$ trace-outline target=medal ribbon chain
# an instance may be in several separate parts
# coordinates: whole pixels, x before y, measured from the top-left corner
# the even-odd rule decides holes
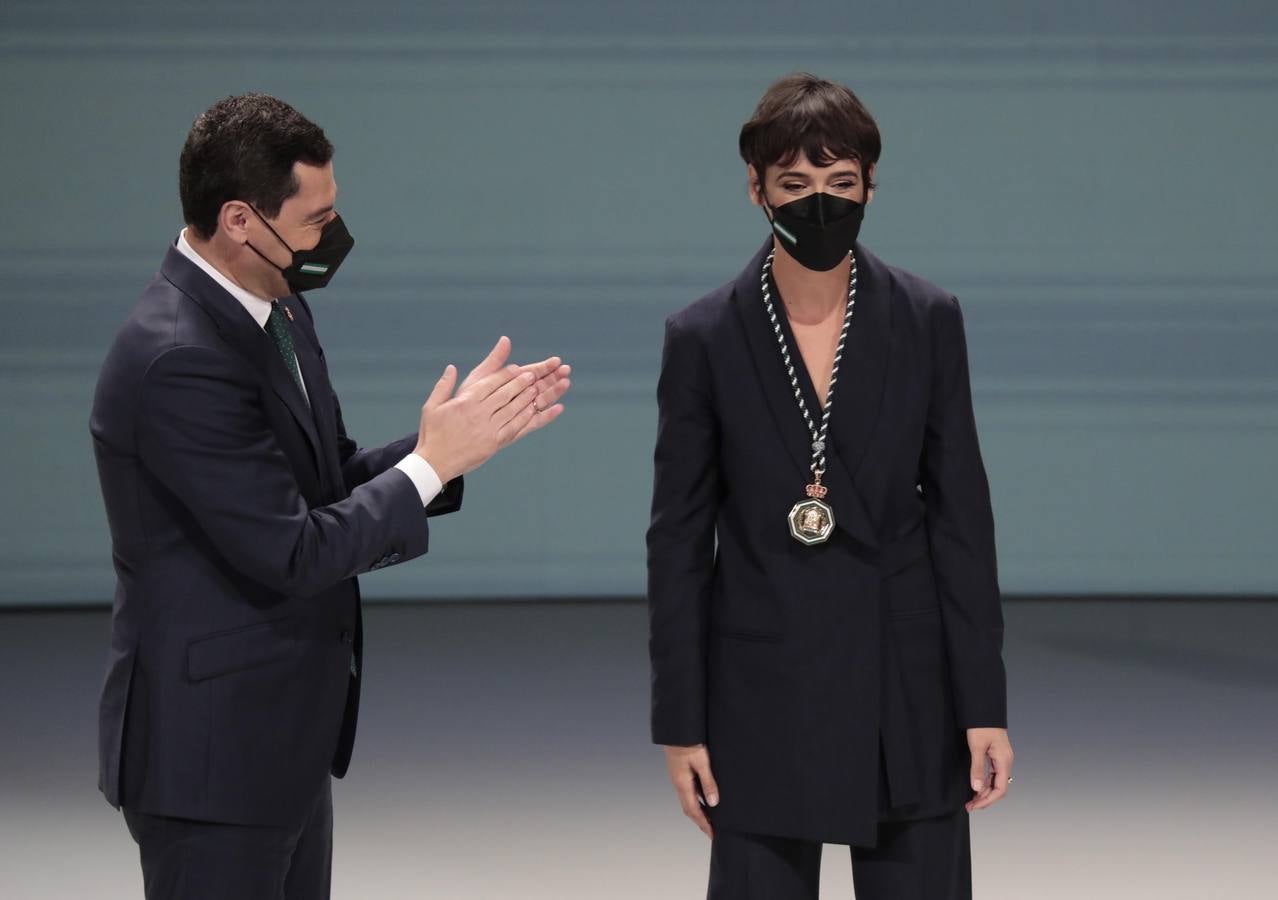
[[[774,249],[764,262],[761,278],[762,292],[767,314],[777,340],[783,361],[797,402],[812,439],[813,456],[811,470],[817,485],[826,469],[825,449],[835,387],[854,311],[857,285],[857,267],[855,255],[850,252],[851,263],[847,304],[833,363],[830,382],[819,429],[814,423],[804,400],[790,352],[771,297],[771,269],[775,253]]]

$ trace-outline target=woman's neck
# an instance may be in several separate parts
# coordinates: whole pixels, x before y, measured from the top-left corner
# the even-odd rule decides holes
[[[783,299],[790,320],[802,325],[814,325],[826,321],[838,310],[843,310],[847,302],[851,260],[846,258],[837,266],[826,272],[813,271],[801,265],[774,239],[776,251],[773,259],[772,270],[777,289]]]

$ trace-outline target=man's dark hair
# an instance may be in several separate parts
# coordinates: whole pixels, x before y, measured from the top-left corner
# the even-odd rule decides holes
[[[331,160],[334,148],[320,128],[279,98],[257,93],[227,97],[212,106],[195,120],[180,155],[179,188],[185,221],[201,238],[210,239],[216,230],[221,209],[227,201],[240,200],[252,204],[262,215],[273,218],[278,215],[283,203],[300,189],[292,168],[297,161],[312,165],[323,165]]]
[[[867,190],[875,186],[868,170],[879,160],[881,141],[877,123],[851,89],[806,73],[794,73],[775,82],[763,95],[749,121],[742,127],[739,138],[739,151],[743,160],[754,167],[761,181],[770,165],[791,165],[802,152],[814,165],[826,166],[840,159],[854,159],[860,162]]]

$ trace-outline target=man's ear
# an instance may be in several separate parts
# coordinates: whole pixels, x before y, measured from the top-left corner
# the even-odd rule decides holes
[[[243,201],[233,200],[225,203],[220,210],[218,221],[218,228],[233,241],[242,245],[248,241],[248,220],[256,214]]]

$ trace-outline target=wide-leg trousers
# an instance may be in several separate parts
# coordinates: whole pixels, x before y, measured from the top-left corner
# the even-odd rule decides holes
[[[878,845],[873,848],[851,847],[852,875],[857,900],[968,900],[972,897],[969,818],[965,809],[940,818],[880,823]],[[822,844],[794,839],[745,834],[717,829],[712,842],[708,900],[817,900],[818,896]]]

